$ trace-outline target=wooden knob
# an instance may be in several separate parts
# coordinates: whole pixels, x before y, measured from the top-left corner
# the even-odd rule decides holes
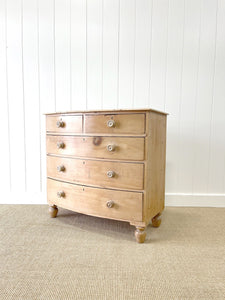
[[[63,191],[58,191],[57,193],[57,197],[60,198],[65,197],[65,192]]]
[[[66,145],[62,142],[57,142],[57,148],[59,149],[63,149],[65,146]]]
[[[60,172],[64,172],[65,170],[65,169],[64,165],[61,165],[57,166],[57,171]]]
[[[114,126],[116,125],[114,120],[108,120],[107,122],[107,126],[110,128],[116,127]]]
[[[58,120],[56,123],[56,125],[58,128],[62,127],[60,128],[64,127],[64,122],[62,120]]]
[[[107,201],[106,205],[108,208],[112,208],[114,205],[114,201],[110,200],[111,201]]]
[[[107,174],[108,177],[111,178],[115,176],[115,172],[113,171],[108,171]]]
[[[107,146],[107,150],[110,152],[114,151],[116,147],[114,146],[116,145],[110,144],[108,145]]]

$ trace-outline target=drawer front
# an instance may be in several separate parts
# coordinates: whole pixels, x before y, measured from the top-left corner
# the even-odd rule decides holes
[[[142,221],[142,202],[143,194],[136,192],[130,192],[110,190],[97,188],[93,188],[84,186],[71,184],[53,180],[48,178],[47,183],[47,195],[49,204],[54,204],[60,207],[86,214],[101,216],[107,218],[131,221]]]
[[[55,154],[76,156],[81,157],[98,158],[130,160],[144,160],[144,138],[113,137],[87,137],[65,136],[61,136],[47,135],[46,145],[47,147],[47,153]]]
[[[82,133],[82,116],[80,115],[73,116],[65,115],[67,116],[59,115],[57,116],[47,116],[46,119],[46,131],[48,132],[67,133]]]
[[[84,118],[84,129],[85,133],[99,133],[120,134],[144,134],[145,132],[145,114],[123,114],[107,115],[103,115],[99,114],[101,115],[85,115]]]
[[[102,187],[110,187],[130,189],[143,189],[143,181],[144,163],[122,163],[115,162],[87,160],[68,158],[49,156],[47,156],[47,176],[50,177],[69,182],[74,183],[90,185],[94,185]]]

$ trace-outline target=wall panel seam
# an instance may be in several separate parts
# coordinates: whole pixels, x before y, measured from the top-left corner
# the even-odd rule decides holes
[[[217,0],[216,13],[216,22],[215,31],[214,50],[213,64],[212,85],[212,96],[211,107],[210,124],[209,143],[208,149],[209,157],[208,162],[207,160],[208,167],[207,165],[208,170],[207,179],[207,192],[209,189],[209,177],[210,167],[210,163],[212,159],[212,153],[211,149],[212,143],[212,127],[214,112],[215,106],[214,108],[215,102],[214,92],[215,88],[215,78],[216,64],[216,60],[217,42],[217,35],[218,17],[218,0]]]
[[[150,107],[151,100],[150,98],[151,92],[150,94],[151,88],[151,74],[152,54],[151,56],[152,50],[152,27],[153,11],[154,7],[153,2],[155,0],[151,0],[151,14],[150,19],[151,17],[150,28],[150,47],[149,51],[150,49],[149,58],[149,81],[148,92],[148,96],[147,98],[148,102],[146,104],[147,107]]]
[[[7,119],[8,125],[7,123],[8,133],[8,143],[9,161],[9,181],[10,193],[12,189],[12,182],[11,165],[11,147],[10,138],[9,138],[11,134],[10,125],[10,121],[9,102],[9,95],[8,76],[8,38],[7,34],[8,30],[8,19],[7,21],[8,14],[7,5],[7,1],[5,1],[5,38],[6,48],[5,55],[6,65],[5,63],[6,69],[6,88],[7,114]]]
[[[23,127],[24,145],[24,160],[25,180],[24,185],[25,183],[25,191],[27,191],[27,164],[26,145],[26,124],[25,99],[25,92],[24,73],[24,35],[23,33],[24,29],[23,14],[24,4],[23,0],[21,0],[20,4],[21,4],[21,45],[21,63],[22,81],[22,89],[23,107]]]

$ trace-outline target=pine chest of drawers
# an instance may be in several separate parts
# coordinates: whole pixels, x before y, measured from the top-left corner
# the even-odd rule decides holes
[[[165,182],[166,127],[167,114],[149,109],[135,110],[89,111],[46,114],[47,180],[47,197],[51,217],[57,217],[58,207],[64,208],[81,213],[106,218],[125,221],[136,227],[135,236],[138,242],[144,242],[146,234],[145,228],[151,220],[153,227],[158,227],[161,221],[160,216],[164,208]]]

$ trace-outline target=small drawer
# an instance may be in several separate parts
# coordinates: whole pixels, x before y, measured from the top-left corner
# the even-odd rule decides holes
[[[67,209],[76,211],[77,212],[107,218],[130,221],[142,221],[142,203],[143,193],[135,192],[118,191],[98,188],[94,188],[85,186],[66,183],[50,179],[47,179],[47,191],[48,203],[51,205],[55,205],[63,207]]]
[[[104,115],[102,114],[96,115],[92,115],[86,114],[84,117],[84,133],[95,133],[118,134],[133,134],[131,135],[144,134],[145,132],[145,114],[108,114]]]
[[[46,130],[47,132],[66,133],[82,133],[82,115],[76,115],[72,116],[68,115],[64,116],[65,115],[58,115],[56,116],[47,116],[46,119]]]
[[[47,156],[47,176],[57,179],[73,183],[98,186],[102,187],[115,188],[121,188],[134,190],[138,190],[143,189],[143,183],[144,163],[128,163],[107,161],[87,160],[51,156]]]
[[[91,137],[65,136],[47,135],[46,139],[47,154],[55,154],[64,156],[68,155],[77,157],[98,158],[112,159],[131,160],[144,160],[144,138],[138,137],[133,138],[129,137]]]

